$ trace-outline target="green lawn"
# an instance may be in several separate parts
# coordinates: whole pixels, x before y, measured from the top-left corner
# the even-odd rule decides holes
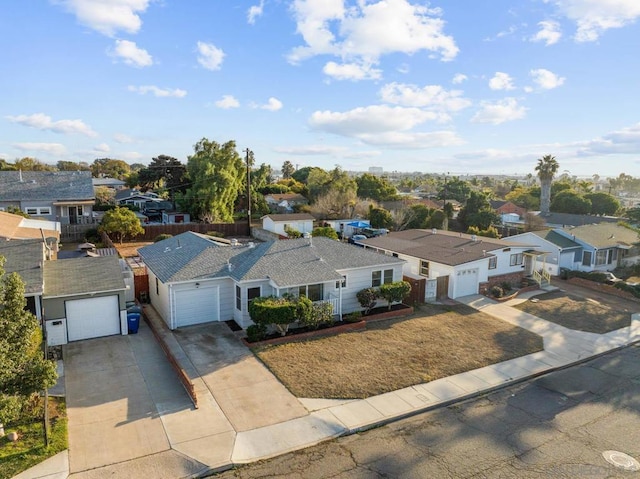
[[[5,436],[0,439],[0,479],[9,479],[21,472],[66,449],[67,449],[67,423],[65,402],[63,398],[49,398],[49,410],[51,424],[50,433],[50,444],[47,449],[44,444],[43,426],[42,421],[32,421],[5,426]],[[17,431],[19,435],[18,441],[14,442],[9,441],[7,435],[13,431]]]

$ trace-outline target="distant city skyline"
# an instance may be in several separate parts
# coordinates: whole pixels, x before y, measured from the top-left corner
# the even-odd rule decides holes
[[[180,2],[176,0],[8,0],[0,8],[5,44],[0,53],[4,73],[0,79],[0,158],[10,161],[29,156],[54,165],[58,160],[90,162],[105,157],[146,164],[159,155],[170,155],[185,163],[202,136],[221,144],[234,139],[239,152],[250,147],[258,164],[266,163],[278,170],[286,160],[299,167],[315,166],[365,172],[374,165],[389,171],[522,175],[533,173],[537,159],[549,153],[560,163],[559,175],[616,177],[622,173],[640,177],[640,66],[637,61],[640,3],[636,0],[549,0],[472,2],[459,0],[425,2],[408,0],[239,0],[232,2]]]

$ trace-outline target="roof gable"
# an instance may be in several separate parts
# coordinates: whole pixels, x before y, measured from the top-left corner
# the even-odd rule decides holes
[[[29,240],[20,240],[4,241],[0,242],[0,255],[6,259],[4,269],[7,274],[15,272],[19,274],[25,284],[25,292],[28,294],[35,294],[42,293],[43,289],[43,281],[44,245],[42,240],[34,239]]]

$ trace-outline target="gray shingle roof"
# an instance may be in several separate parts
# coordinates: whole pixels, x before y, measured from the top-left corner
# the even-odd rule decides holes
[[[560,234],[553,230],[542,230],[538,231],[532,232],[533,234],[554,244],[561,248],[565,249],[570,248],[576,247],[580,247],[580,245],[572,240]]]
[[[599,249],[621,246],[627,247],[636,244],[640,242],[640,238],[637,232],[633,230],[620,225],[603,223],[603,224],[588,225],[571,228],[565,228],[563,231],[567,234],[575,237]]]
[[[379,254],[323,237],[308,239],[282,240],[256,244],[252,247],[246,245],[232,246],[218,245],[191,232],[187,232],[172,238],[141,248],[139,252],[148,268],[163,282],[176,282],[219,277],[230,277],[238,281],[246,281],[270,279],[280,287],[285,287],[339,279],[343,276],[338,271],[350,269],[404,263],[400,259]]]
[[[6,259],[4,269],[7,274],[17,272],[21,277],[25,285],[25,292],[28,294],[41,294],[43,290],[43,275],[44,247],[41,239],[34,239],[32,240],[22,240],[0,241],[0,255]]]
[[[568,213],[561,213],[551,212],[546,215],[538,214],[538,216],[544,220],[546,225],[554,225],[563,227],[566,226],[579,226],[592,224],[611,223],[617,223],[621,219],[616,217],[604,216],[585,215]]]
[[[297,221],[306,220],[315,220],[314,216],[308,213],[293,213],[289,214],[269,214],[262,217],[265,218],[269,217],[272,221],[277,222]]]
[[[477,237],[475,242],[470,235],[438,230],[435,234],[430,230],[416,229],[390,233],[386,235],[359,241],[359,243],[397,253],[452,266],[458,265],[482,259],[488,252],[516,245],[512,244],[507,245],[499,240],[485,237]]]
[[[33,200],[56,201],[85,200],[94,200],[95,196],[90,171],[59,171],[55,172],[33,171],[0,171],[0,201],[29,201]]]
[[[44,270],[44,298],[85,294],[95,292],[124,290],[125,286],[122,271],[119,260],[116,256],[105,256],[103,257],[86,257],[53,261],[46,262]]]

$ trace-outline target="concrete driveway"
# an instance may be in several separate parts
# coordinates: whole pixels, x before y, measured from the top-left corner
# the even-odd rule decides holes
[[[251,352],[224,323],[210,323],[176,330],[174,335],[187,355],[236,432],[246,431],[280,423],[308,415],[308,411]]]
[[[157,457],[147,467],[163,458],[162,464],[172,463],[172,469],[168,475],[158,474],[153,477],[183,477],[201,469],[202,465],[183,457],[171,449],[170,441],[158,411],[169,406],[174,411],[190,412],[191,402],[146,325],[142,324],[139,333],[135,335],[109,337],[70,343],[64,348],[65,380],[67,400],[69,451],[69,466],[73,477],[92,477],[96,469],[145,457]],[[173,460],[166,460],[168,454]]]

